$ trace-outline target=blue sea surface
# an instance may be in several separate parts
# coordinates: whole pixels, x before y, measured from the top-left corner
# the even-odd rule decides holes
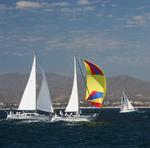
[[[146,112],[125,114],[120,114],[118,109],[100,109],[95,111],[101,114],[97,122],[92,122],[69,123],[65,122],[50,123],[42,122],[26,122],[28,121],[20,122],[14,122],[7,121],[3,119],[4,113],[0,112],[0,118],[1,116],[0,125],[0,148],[150,148],[150,109],[141,109]],[[94,112],[90,110],[83,110],[83,113]]]

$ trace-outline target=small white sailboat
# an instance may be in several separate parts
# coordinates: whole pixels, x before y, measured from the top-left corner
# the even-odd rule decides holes
[[[92,115],[81,115],[80,112],[79,104],[78,89],[77,74],[77,68],[76,59],[74,56],[74,77],[72,91],[71,96],[69,100],[68,104],[65,110],[65,115],[60,114],[62,115],[60,116],[54,116],[52,119],[52,121],[61,121],[74,122],[89,121],[95,120],[96,116],[97,116],[96,114]],[[92,96],[91,94],[90,96]]]
[[[122,100],[121,98],[121,104],[120,113],[126,113],[133,112],[137,111],[132,105],[128,99],[128,98],[125,94],[123,90]]]
[[[10,111],[7,115],[7,120],[49,120],[50,118],[50,116],[48,116],[40,114],[37,113],[37,110],[48,112],[51,114],[55,111],[53,111],[52,103],[48,86],[47,81],[45,74],[40,65],[39,66],[40,70],[42,74],[42,82],[40,90],[38,97],[36,97],[37,92],[36,85],[37,85],[36,80],[36,70],[37,64],[36,55],[34,55],[34,58],[30,75],[25,89],[20,103],[18,108],[16,112],[12,111]]]

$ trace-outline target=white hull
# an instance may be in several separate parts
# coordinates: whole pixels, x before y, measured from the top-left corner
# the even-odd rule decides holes
[[[51,120],[50,117],[51,116],[41,115],[37,113],[10,113],[8,114],[7,115],[6,121],[7,120],[31,120],[36,121],[34,120],[39,121],[50,121]]]
[[[51,123],[52,122],[57,122],[61,121],[70,122],[88,122],[96,120],[95,119],[95,117],[93,116],[87,116],[82,115],[78,116],[72,116],[62,117],[56,116],[52,117]]]
[[[137,110],[135,109],[133,110],[121,110],[120,113],[126,113],[133,112],[137,112]]]

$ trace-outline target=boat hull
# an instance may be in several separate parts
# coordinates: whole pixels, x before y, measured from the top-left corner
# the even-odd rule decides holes
[[[54,122],[64,121],[67,122],[88,122],[96,120],[95,119],[95,117],[93,116],[84,116],[80,115],[82,116],[74,116],[60,117],[59,116],[57,117],[54,116],[54,118],[53,116],[51,121]]]
[[[21,120],[25,120],[40,121],[50,121],[51,120],[50,116],[42,115],[41,115],[37,113],[21,113],[23,114],[15,113],[8,113],[7,116],[6,120],[19,120],[17,121]]]
[[[133,112],[137,112],[137,110],[121,110],[120,113],[128,113]]]

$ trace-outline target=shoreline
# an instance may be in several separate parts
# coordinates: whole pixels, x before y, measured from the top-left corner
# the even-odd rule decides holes
[[[86,107],[80,107],[80,109],[120,109],[120,107],[113,107],[109,106],[111,107],[104,107],[100,108]],[[150,106],[146,107],[148,106],[134,106],[134,108],[150,108]]]
[[[108,107],[97,108],[93,107],[80,107],[80,109],[120,109],[120,107],[110,107],[112,106]],[[150,109],[150,106],[134,106],[134,108],[140,108],[138,109],[142,108],[145,109],[143,108]],[[58,110],[62,109],[65,110],[65,107],[54,107],[54,110]],[[8,111],[11,109],[9,108],[2,108],[4,109],[0,109],[0,111]],[[17,110],[17,108],[13,108],[13,110]]]

